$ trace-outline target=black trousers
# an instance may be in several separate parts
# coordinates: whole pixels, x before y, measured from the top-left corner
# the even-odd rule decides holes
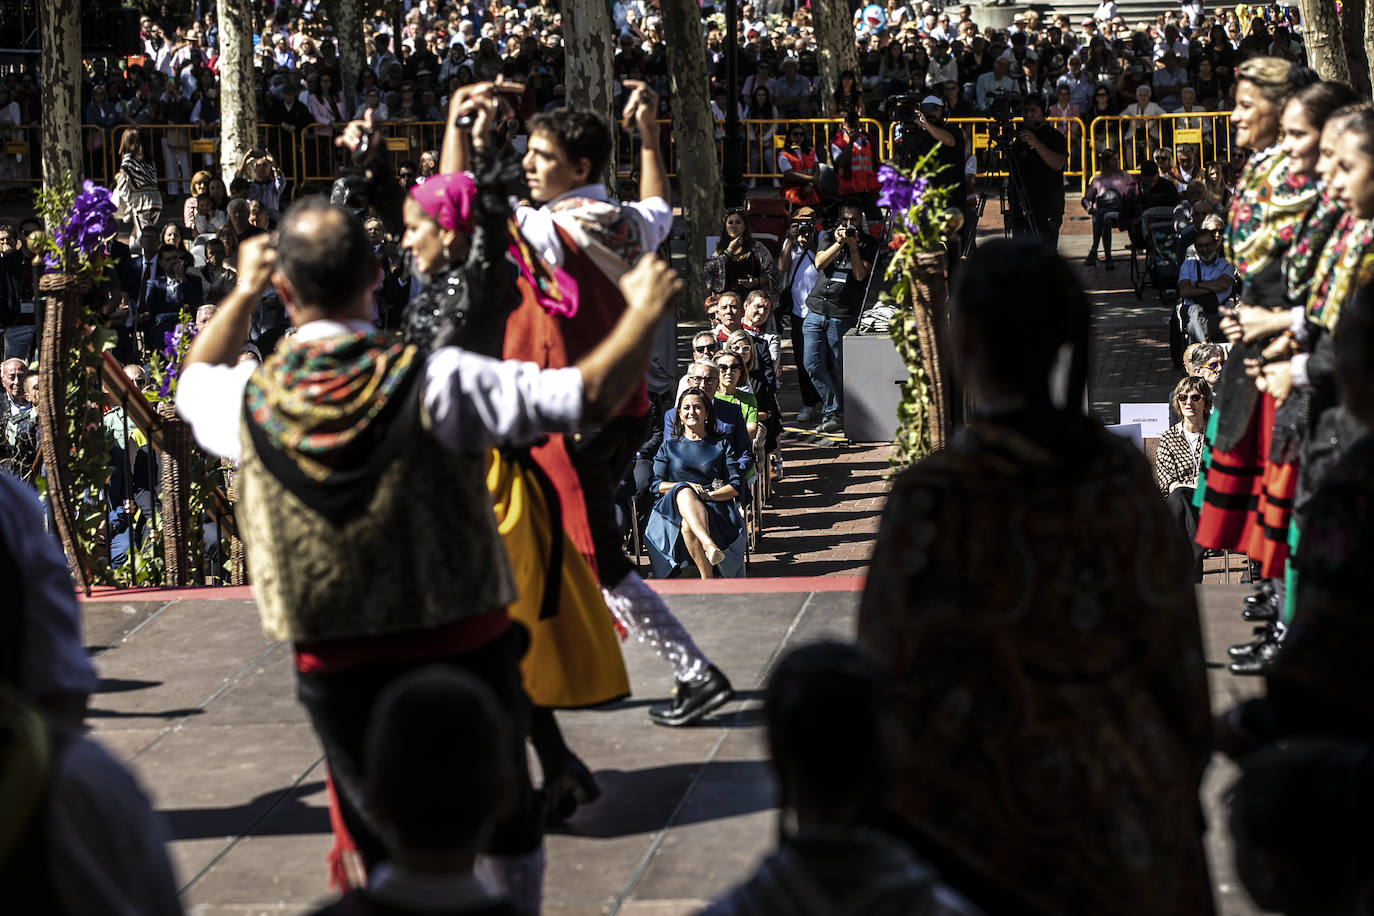
[[[1058,251],[1058,243],[1063,217],[1063,213],[1043,214],[1032,211],[1031,216],[1034,222],[1035,229],[1041,242],[1052,251]],[[1030,234],[1023,220],[1017,219],[1014,224],[1013,234],[1017,236]]]
[[[1193,564],[1194,582],[1201,582],[1204,550],[1195,540],[1199,515],[1199,511],[1193,504],[1195,487],[1177,487],[1167,495],[1166,505],[1170,514],[1189,543]]]
[[[298,674],[298,693],[325,750],[343,818],[369,871],[386,855],[378,826],[366,806],[365,737],[377,697],[401,676],[430,665],[447,666],[468,672],[490,687],[510,720],[510,760],[515,772],[516,797],[513,806],[495,832],[486,851],[495,855],[516,856],[536,851],[542,839],[542,819],[535,803],[524,746],[530,723],[530,703],[524,691],[518,665],[529,641],[526,631],[515,624],[499,638],[470,652],[446,657],[367,663],[332,674]]]
[[[599,581],[606,588],[613,587],[634,569],[624,553],[622,528],[617,518],[615,498],[621,482],[625,477],[639,447],[648,436],[650,416],[614,417],[598,430],[566,439],[566,446],[582,487],[590,533],[592,537]]]

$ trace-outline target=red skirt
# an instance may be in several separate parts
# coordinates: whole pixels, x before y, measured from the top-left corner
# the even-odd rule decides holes
[[[1264,393],[1261,397],[1258,409],[1253,412],[1245,433],[1233,449],[1227,452],[1213,450],[1206,478],[1206,488],[1200,513],[1195,541],[1204,548],[1246,552],[1257,526],[1256,512],[1261,491],[1263,470],[1269,454],[1275,408],[1273,398]]]
[[[1246,526],[1250,538],[1245,553],[1260,565],[1260,575],[1265,578],[1282,577],[1289,554],[1289,530],[1298,476],[1298,467],[1296,463],[1277,464],[1266,462],[1261,480],[1261,490],[1251,524]]]

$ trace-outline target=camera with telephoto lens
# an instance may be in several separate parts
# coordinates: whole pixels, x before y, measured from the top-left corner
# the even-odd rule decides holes
[[[1015,119],[1021,117],[1024,112],[1024,99],[1018,94],[1010,90],[996,90],[988,94],[986,109],[986,114],[993,122],[989,129],[993,142],[1001,144],[1009,143],[1016,139],[1017,131],[1013,123]]]
[[[888,110],[888,116],[892,122],[915,122],[919,111],[921,96],[915,93],[906,93],[898,95],[890,96],[883,104]]]

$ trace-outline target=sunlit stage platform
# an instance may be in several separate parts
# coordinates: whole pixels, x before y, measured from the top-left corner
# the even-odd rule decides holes
[[[92,700],[90,719],[96,737],[132,766],[170,826],[173,858],[189,912],[204,914],[302,913],[331,898],[323,859],[330,846],[322,753],[295,695],[289,646],[263,636],[249,588],[100,591],[84,602],[86,642],[101,676],[100,692]],[[743,877],[776,839],[776,815],[761,718],[763,688],[773,664],[791,647],[821,638],[852,638],[863,579],[825,577],[659,582],[652,583],[738,689],[738,698],[695,727],[668,730],[648,723],[646,707],[667,697],[672,685],[668,667],[638,643],[623,645],[634,695],[605,708],[558,714],[570,744],[595,772],[605,794],[549,838],[545,912],[554,916],[608,914],[686,915]],[[1246,586],[1215,585],[1201,589],[1208,658],[1220,664],[1227,645],[1249,635],[1238,611]],[[1226,822],[1215,799],[1233,776],[1221,762],[1211,769],[1207,791],[1219,909],[1229,915],[1253,912],[1236,882],[1216,827]],[[1213,669],[1213,706],[1222,709],[1260,686]]]

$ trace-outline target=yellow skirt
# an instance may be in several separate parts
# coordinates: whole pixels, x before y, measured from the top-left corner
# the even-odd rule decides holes
[[[553,533],[547,495],[537,474],[493,450],[488,452],[487,483],[499,529],[505,544],[519,596],[509,607],[510,616],[529,630],[530,647],[520,665],[525,688],[535,706],[571,708],[601,704],[630,694],[628,677],[610,615],[604,604],[596,575],[561,529]],[[554,545],[551,534],[561,539],[560,588],[556,601],[544,595]]]

